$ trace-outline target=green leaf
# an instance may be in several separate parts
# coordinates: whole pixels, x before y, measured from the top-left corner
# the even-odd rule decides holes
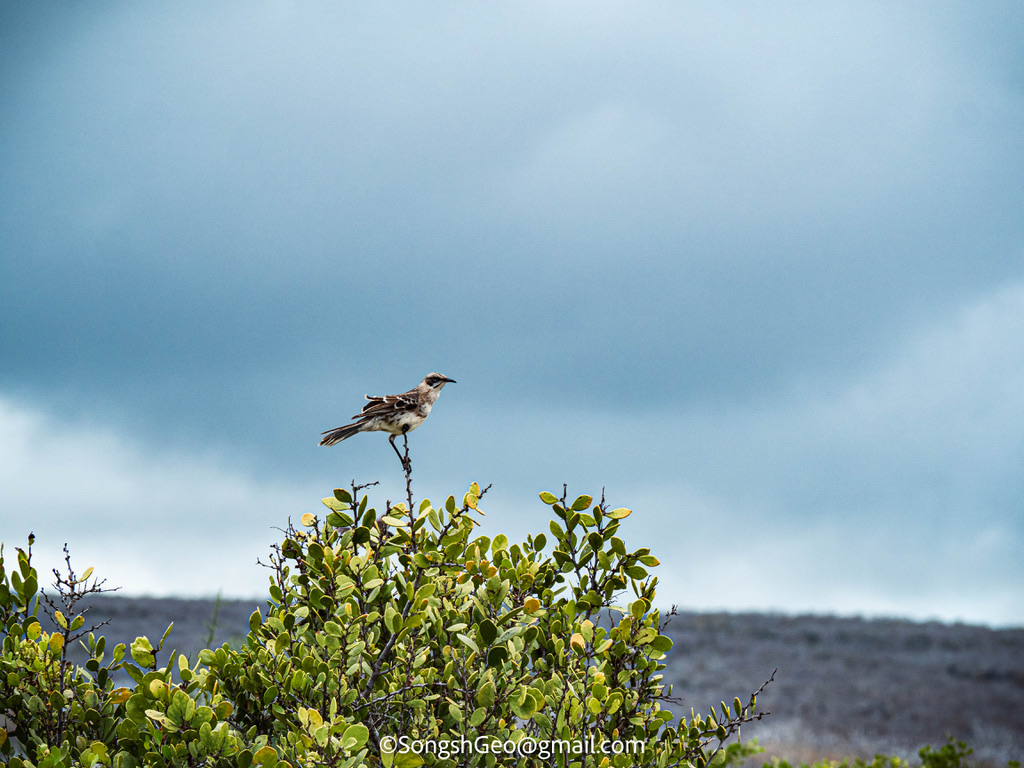
[[[485,708],[489,708],[494,705],[495,697],[495,685],[488,679],[479,689],[476,696],[476,701],[478,705]]]
[[[205,722],[200,725],[198,732],[200,740],[204,748],[209,752],[216,752],[219,748],[216,737],[214,737],[213,730],[209,722]]]
[[[623,701],[623,694],[619,691],[614,691],[609,696],[605,703],[605,706],[609,714],[614,714],[620,707]]]
[[[255,752],[252,757],[253,764],[261,766],[265,766],[268,768],[272,768],[277,765],[279,758],[277,751],[272,746],[264,746]]]
[[[417,768],[425,763],[422,756],[410,750],[402,753],[390,753],[393,758],[393,762],[389,768]]]
[[[575,499],[570,508],[575,511],[582,511],[588,509],[591,505],[593,501],[592,497],[588,495],[581,495]]]
[[[531,693],[530,689],[526,686],[521,686],[519,695],[511,701],[511,707],[514,714],[518,717],[524,719],[529,719],[535,714],[538,708],[536,698]]]
[[[648,572],[644,567],[637,565],[629,566],[624,569],[625,574],[631,578],[637,580],[642,580],[648,576]]]
[[[555,504],[558,500],[556,496],[549,492],[545,491],[539,494],[541,501],[547,505],[551,505]]]
[[[196,707],[195,701],[184,691],[180,689],[176,689],[171,696],[171,702],[167,709],[167,715],[175,724],[183,727],[190,722],[195,713]]]
[[[509,657],[508,649],[503,645],[496,645],[490,649],[487,655],[487,666],[492,667],[499,667],[505,663]]]
[[[168,720],[165,714],[153,709],[148,709],[144,712],[149,718],[156,721],[161,724],[162,727],[168,727],[173,730],[174,726]]]
[[[440,531],[442,527],[441,521],[437,511],[430,507],[427,512],[427,518],[432,528],[436,531]]]
[[[326,516],[326,523],[335,528],[339,528],[352,525],[353,519],[348,515],[333,511]]]
[[[580,633],[586,643],[591,643],[594,635],[594,624],[589,620],[584,620],[580,626]]]
[[[616,520],[625,518],[632,514],[632,510],[625,508],[618,508],[612,510],[607,513],[607,516],[611,518]]]
[[[353,499],[349,491],[339,488],[333,490],[334,497],[339,501],[347,505],[351,505]]]
[[[38,578],[33,570],[25,579],[23,586],[23,596],[27,605],[35,597],[38,592]]]
[[[192,717],[193,727],[197,724],[211,723],[214,719],[215,715],[213,709],[207,706],[197,706]]]
[[[390,626],[392,632],[398,634],[404,627],[413,627],[420,626],[423,621],[423,614],[418,612],[410,613],[408,617],[404,619],[400,613],[395,612],[392,618]]]
[[[487,716],[487,709],[483,707],[479,707],[473,711],[469,719],[469,725],[472,727],[477,727],[482,723],[483,723]]]
[[[673,647],[673,642],[671,638],[665,635],[659,635],[649,642],[651,648],[663,654],[668,652]]]
[[[346,750],[351,751],[361,749],[366,743],[369,736],[369,732],[367,727],[361,724],[354,724],[347,727],[342,735],[342,745]]]
[[[371,534],[368,527],[364,526],[358,526],[353,533],[352,540],[354,544],[363,544],[369,542],[371,538]]]
[[[490,619],[486,619],[479,624],[478,629],[484,644],[489,645],[494,642],[494,641],[498,635],[498,629]]]
[[[136,663],[145,668],[151,667],[155,664],[154,649],[148,638],[143,636],[135,638],[130,647],[131,657]]]
[[[415,593],[414,601],[417,602],[430,597],[436,593],[437,587],[436,583],[431,582],[421,586]]]

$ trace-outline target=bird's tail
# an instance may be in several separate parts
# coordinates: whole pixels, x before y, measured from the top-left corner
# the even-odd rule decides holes
[[[355,423],[339,427],[322,433],[323,437],[319,444],[322,446],[330,446],[342,441],[360,432],[362,423]]]

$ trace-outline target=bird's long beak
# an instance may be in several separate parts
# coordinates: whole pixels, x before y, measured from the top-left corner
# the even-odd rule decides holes
[[[448,383],[458,383],[453,379],[449,379],[451,378],[444,377],[443,380]]]

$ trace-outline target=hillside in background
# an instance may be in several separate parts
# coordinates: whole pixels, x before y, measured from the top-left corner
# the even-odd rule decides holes
[[[772,715],[743,729],[744,739],[756,738],[767,751],[764,756],[803,761],[822,756],[872,756],[878,752],[916,758],[916,750],[926,744],[941,746],[949,733],[971,744],[980,763],[1001,766],[1024,755],[1024,628],[997,630],[970,625],[812,616],[682,613],[672,619],[667,630],[675,641],[664,676],[685,710],[706,711],[709,706],[751,694],[777,670],[774,681],[759,699],[759,707]],[[105,595],[91,598],[89,624],[110,621],[99,632],[108,638],[108,648],[143,634],[156,642],[171,621],[175,625],[167,644],[194,660],[199,649],[242,641],[249,616],[261,602],[134,598]]]
[[[761,614],[683,614],[673,619],[667,631],[675,640],[666,677],[686,705],[700,710],[757,689],[777,669],[774,681],[759,699],[759,707],[772,715],[749,727],[743,737],[756,737],[769,755],[805,760],[816,756],[872,756],[880,752],[915,759],[921,745],[941,746],[949,733],[971,744],[979,761],[1001,766],[1024,755],[1024,628],[996,630],[978,626],[897,620]]]

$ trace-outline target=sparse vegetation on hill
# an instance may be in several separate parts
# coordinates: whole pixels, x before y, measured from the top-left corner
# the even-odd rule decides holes
[[[1024,755],[1024,719],[1020,714],[1024,691],[1024,628],[994,628],[951,623],[811,615],[788,615],[753,613],[680,613],[666,629],[674,641],[665,678],[687,705],[700,709],[729,691],[754,683],[768,664],[779,669],[776,680],[759,699],[759,706],[772,713],[755,729],[759,742],[768,750],[764,756],[807,762],[823,757],[869,759],[879,753],[917,762],[922,746],[943,744],[950,733],[974,747],[970,763],[997,768]]]

